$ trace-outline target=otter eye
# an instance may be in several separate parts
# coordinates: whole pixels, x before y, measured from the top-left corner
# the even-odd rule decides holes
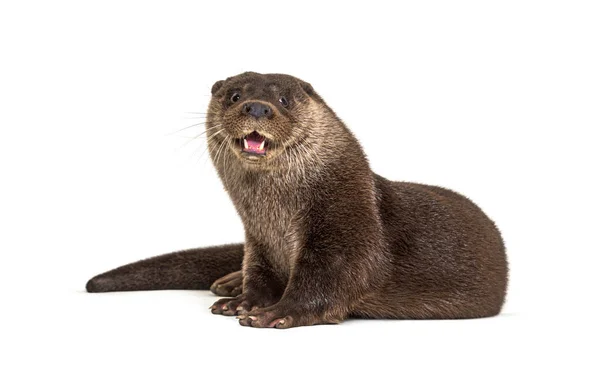
[[[235,103],[236,102],[241,98],[241,97],[239,93],[235,93],[231,96],[230,100]]]
[[[280,97],[279,101],[282,106],[287,107],[288,105],[288,100],[284,97]]]

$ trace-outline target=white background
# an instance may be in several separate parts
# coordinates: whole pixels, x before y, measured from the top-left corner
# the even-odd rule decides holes
[[[338,3],[296,1],[128,2],[2,2],[0,6],[0,299],[1,368],[36,367],[240,367],[346,367],[380,365],[395,367],[496,367],[556,364],[565,367],[598,367],[597,343],[598,315],[598,176],[600,105],[600,13],[596,1],[443,1]],[[472,197],[497,223],[506,241],[511,270],[510,291],[501,317],[466,321],[349,321],[337,326],[319,326],[282,331],[241,328],[235,319],[211,315],[208,308],[216,298],[206,291],[176,291],[86,295],[83,287],[89,277],[127,262],[174,250],[243,240],[242,226],[207,157],[203,137],[186,142],[203,131],[201,126],[170,134],[202,120],[190,112],[205,112],[213,82],[244,71],[288,73],[309,81],[360,139],[374,171],[388,178],[443,185]]]

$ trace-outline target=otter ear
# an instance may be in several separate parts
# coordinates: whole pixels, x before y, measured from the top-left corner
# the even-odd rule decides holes
[[[302,88],[307,94],[307,95],[312,96],[314,95],[314,91],[313,87],[308,83],[303,81],[300,83]]]
[[[223,85],[225,81],[221,80],[219,81],[218,81],[213,85],[211,90],[211,94],[214,95],[220,90]]]

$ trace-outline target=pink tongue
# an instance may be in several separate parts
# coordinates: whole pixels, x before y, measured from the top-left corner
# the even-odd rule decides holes
[[[259,148],[263,140],[257,140],[249,137],[247,138],[248,148],[250,149],[254,149],[259,150]]]
[[[262,150],[260,147],[261,145],[265,139],[264,137],[254,132],[246,136],[246,140],[248,147],[248,148],[243,150],[245,151],[253,153],[264,153],[265,151],[264,146]]]

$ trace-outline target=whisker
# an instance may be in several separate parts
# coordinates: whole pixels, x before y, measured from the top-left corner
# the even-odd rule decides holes
[[[192,128],[198,126],[206,124],[206,122],[201,122],[183,128],[178,130],[171,133],[165,134],[165,136],[173,135],[174,134],[182,131],[186,129]]]
[[[206,133],[212,130],[219,128],[221,128],[221,125],[219,124],[220,125],[216,125],[212,127],[207,128],[200,134]]]
[[[199,162],[207,151],[209,147],[208,143],[198,158],[196,162],[197,163]],[[206,165],[206,161],[205,159],[205,163]],[[197,150],[198,149],[194,150],[197,151]]]
[[[233,155],[230,154],[232,153],[227,153],[230,155],[224,154],[224,159],[223,168],[228,168],[230,159]],[[225,185],[225,188],[229,188],[227,175],[228,171],[224,169],[223,176],[223,181]],[[233,138],[229,138],[231,144],[235,146],[235,139]],[[226,146],[225,150],[227,151],[228,149]]]
[[[206,130],[186,141],[179,149],[181,149],[191,142],[206,134],[207,134],[208,131],[213,128],[220,128],[220,126],[215,126],[217,127],[212,127]],[[207,142],[218,134],[224,130],[224,128],[222,128],[222,129],[216,132],[211,132],[211,134],[208,138],[207,136]]]
[[[211,133],[212,134],[208,137],[207,138],[207,142],[218,134],[225,130],[225,128],[220,129],[219,131]]]
[[[216,155],[215,160],[215,164],[216,166],[220,158],[222,151],[223,148],[227,141],[224,139],[219,147],[219,148]]]
[[[207,146],[205,150],[204,150],[202,154],[198,159],[198,161],[201,160],[202,157],[207,150],[208,148],[208,154],[205,160],[204,164],[206,164],[206,163],[208,159],[211,155],[211,154],[215,152],[216,148],[216,147],[214,144],[212,148],[210,146],[210,141],[207,141]]]
[[[211,137],[208,137],[206,143],[206,145],[202,151],[203,152],[199,155],[197,160],[196,163],[198,163],[207,152],[212,152],[210,140],[208,139],[212,138],[212,134]],[[199,147],[194,150],[194,155],[202,146],[201,144]],[[217,134],[221,131],[214,133]],[[207,157],[208,159],[208,154]],[[205,163],[206,165],[206,160]]]
[[[190,138],[177,149],[180,150],[184,148],[186,146],[191,142],[200,137],[202,134],[195,136]]]

